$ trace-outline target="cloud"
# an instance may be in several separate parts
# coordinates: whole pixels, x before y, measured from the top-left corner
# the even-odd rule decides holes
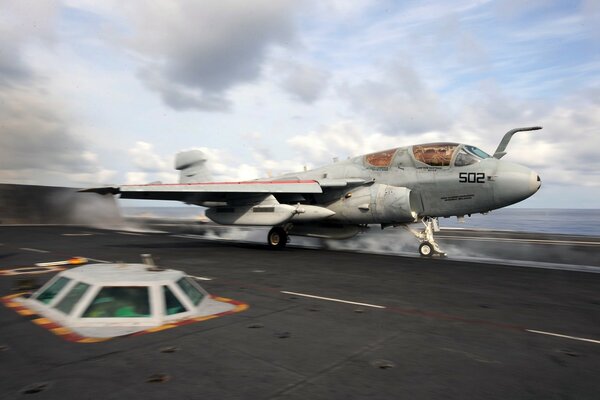
[[[330,78],[330,74],[326,71],[310,65],[309,64],[289,64],[283,68],[284,72],[284,77],[281,81],[282,88],[292,95],[292,97],[306,104],[311,104],[317,100],[327,88],[328,82]]]
[[[158,172],[166,170],[168,168],[172,168],[172,163],[167,159],[156,154],[152,144],[138,140],[133,148],[128,151],[128,152],[135,167],[144,172]]]
[[[598,126],[600,126],[600,105],[592,103],[586,103],[581,97],[575,97],[572,101],[576,107],[556,106],[552,110],[542,117],[543,123],[547,128],[528,143],[516,154],[523,163],[529,162],[543,156],[540,167],[540,173],[546,180],[568,186],[600,187],[600,159],[597,155],[597,150],[600,146],[600,138],[598,134]],[[543,152],[544,148],[548,147],[549,151]]]
[[[165,183],[173,183],[177,182],[178,174],[175,170],[172,156],[162,156],[157,154],[152,144],[141,141],[135,143],[134,147],[128,150],[133,171],[126,172],[126,184],[142,184],[159,181]]]
[[[541,125],[544,129],[540,131],[517,133],[508,146],[508,155],[503,159],[519,163],[532,168],[538,172],[546,184],[568,186],[600,187],[600,160],[596,155],[596,149],[600,147],[600,137],[597,133],[600,125],[600,106],[593,91],[586,90],[574,93],[557,104],[513,98],[504,94],[501,88],[488,82],[475,93],[469,101],[462,105],[462,112],[457,115],[455,123],[447,130],[449,134],[476,145],[489,152],[493,152],[504,133],[510,129],[517,127]]]
[[[395,147],[438,141],[453,141],[475,145],[490,153],[494,151],[506,131],[517,127],[543,125],[544,129],[540,131],[518,133],[508,146],[508,155],[503,159],[527,166],[537,171],[546,185],[571,187],[575,186],[600,187],[600,159],[596,154],[600,144],[598,129],[600,125],[600,105],[593,90],[573,94],[564,104],[555,105],[512,98],[503,94],[502,90],[489,81],[456,106],[459,111],[445,126],[409,135],[393,135],[375,128],[376,124],[360,122],[356,120],[345,120],[324,126],[320,129],[291,137],[286,143],[296,151],[298,159],[315,167],[330,163],[333,157],[343,158]]]
[[[0,1],[2,12],[0,19],[0,181],[10,183],[23,183],[49,185],[88,185],[106,181],[114,176],[114,171],[103,168],[99,163],[96,155],[87,149],[84,140],[72,131],[73,119],[68,113],[69,105],[47,90],[47,82],[28,61],[29,49],[41,44],[46,45],[53,45],[55,24],[58,6],[55,2],[38,2],[34,7],[28,2]]]
[[[207,159],[206,166],[212,176],[214,181],[244,181],[254,179],[261,177],[260,170],[262,169],[260,165],[251,165],[247,163],[240,163],[232,154],[225,150],[203,147],[197,148],[205,154]]]
[[[148,172],[132,171],[125,174],[126,179],[124,184],[129,185],[137,185],[153,183],[176,183],[177,181],[178,174],[174,172],[165,171],[152,173]]]
[[[347,19],[367,12],[370,8],[379,3],[375,0],[356,0],[352,1],[340,0],[322,0],[317,2],[316,3],[316,10],[319,14],[330,16],[328,17],[334,16]]]
[[[416,134],[446,127],[450,120],[448,116],[441,107],[438,95],[423,82],[414,68],[406,63],[395,63],[385,69],[380,79],[369,79],[357,84],[346,84],[340,87],[340,95],[347,99],[355,112],[370,121],[386,133],[401,134]]]
[[[598,38],[598,1],[586,0],[575,4],[500,2],[461,0],[457,2],[392,2],[327,0],[318,2],[216,0],[163,2],[70,0],[37,2],[0,0],[0,180],[45,182],[108,182],[116,173],[101,166],[106,160],[130,183],[173,182],[178,178],[171,161],[175,150],[195,145],[198,135],[219,132],[203,139],[215,180],[243,180],[320,166],[339,158],[416,143],[449,140],[470,143],[492,153],[504,132],[517,126],[544,125],[544,131],[518,134],[510,144],[506,158],[532,167],[540,172],[545,185],[573,188],[577,185],[598,188],[600,164],[593,151],[600,145],[597,133],[600,112],[598,62],[594,60],[594,39]],[[208,114],[175,111],[212,111]],[[164,148],[149,145],[160,140]]]
[[[151,68],[139,70],[138,76],[146,85],[150,89],[158,93],[165,104],[172,108],[180,111],[193,110],[213,111],[222,112],[231,110],[231,102],[219,93],[212,93],[188,87],[175,81],[170,81],[162,74],[158,71]]]
[[[137,142],[133,148],[128,151],[131,158],[132,165],[131,166],[132,170],[126,173],[126,184],[142,184],[159,181],[165,183],[174,183],[178,182],[179,176],[179,172],[175,170],[174,165],[175,154],[164,155],[159,155],[150,143],[142,142]],[[226,150],[203,147],[199,148],[190,148],[179,151],[198,150],[203,152],[207,159],[206,166],[213,181],[240,181],[254,179],[264,176],[259,172],[262,170],[261,163],[255,163],[255,165],[251,165],[247,163],[239,163],[233,155]]]
[[[597,23],[600,19],[600,3],[595,0],[584,0],[580,3],[581,5],[581,13],[585,22],[584,23],[586,29],[590,31],[596,40],[600,39],[600,25]]]
[[[127,39],[128,45],[138,54],[141,65],[139,76],[149,89],[159,93],[166,104],[177,110],[196,109],[206,111],[224,111],[228,109],[227,90],[239,84],[253,81],[260,76],[262,66],[271,46],[276,45],[286,46],[294,40],[294,2],[261,0],[252,1],[234,0],[208,0],[200,2],[189,0],[174,2],[141,2],[127,3],[121,7],[132,26],[133,36]]]
[[[11,39],[5,36],[0,33],[0,85],[6,85],[11,82],[25,80],[31,77],[31,73],[20,58],[20,54],[13,44]]]
[[[65,106],[60,101],[38,90],[27,88],[12,88],[2,87],[0,93],[0,180],[4,182],[54,185],[93,184],[105,182],[113,176],[114,172],[101,167],[95,154],[87,150],[84,141],[71,131],[69,117],[60,110]]]
[[[375,131],[367,126],[352,120],[344,120],[325,126],[321,129],[292,137],[287,142],[296,152],[299,159],[314,168],[331,162],[336,157],[340,159],[384,149],[400,146],[398,138]]]
[[[539,13],[551,8],[555,7],[558,2],[557,0],[532,0],[525,2],[517,0],[501,0],[503,1],[494,2],[493,5],[494,9],[498,15],[503,18],[512,19],[536,12]]]
[[[52,2],[37,2],[34,6],[26,1],[20,1],[0,0],[0,85],[5,86],[31,79],[33,74],[26,62],[26,47],[32,43],[41,42],[47,45],[52,44],[54,36],[54,23],[58,5]]]

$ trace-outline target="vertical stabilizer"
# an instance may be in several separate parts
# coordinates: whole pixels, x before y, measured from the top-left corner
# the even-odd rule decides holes
[[[175,169],[180,171],[179,183],[194,183],[211,181],[210,174],[206,166],[207,159],[204,153],[199,150],[191,150],[178,153],[175,158]]]

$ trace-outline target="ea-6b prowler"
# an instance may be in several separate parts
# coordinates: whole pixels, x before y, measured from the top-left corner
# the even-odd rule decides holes
[[[525,167],[501,159],[511,138],[516,132],[536,130],[542,127],[516,128],[506,133],[492,157],[473,145],[453,143],[432,143],[401,147],[355,157],[312,170],[288,174],[272,179],[241,182],[199,182],[206,174],[205,159],[202,152],[195,150],[179,153],[176,157],[175,166],[180,172],[180,183],[135,185],[86,189],[82,191],[104,194],[120,194],[121,198],[135,199],[174,200],[206,207],[206,216],[220,225],[272,226],[266,241],[273,248],[285,248],[289,235],[306,236],[333,239],[343,239],[353,237],[371,224],[379,224],[383,228],[391,226],[404,226],[421,221],[426,228],[421,231],[410,229],[421,242],[418,250],[423,257],[443,253],[434,239],[434,231],[439,231],[438,218],[484,213],[522,201],[537,192],[541,184],[540,175]]]

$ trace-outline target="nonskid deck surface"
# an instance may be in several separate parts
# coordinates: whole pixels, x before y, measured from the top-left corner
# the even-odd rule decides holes
[[[600,272],[600,237],[546,233],[501,231],[454,228],[444,228],[434,235],[438,243],[451,259],[476,261],[495,262],[502,260],[502,264],[573,269],[591,270],[585,267],[596,267]],[[316,238],[292,236],[289,246],[392,255],[417,256],[418,242],[413,234],[401,228],[390,228],[382,230],[377,226],[372,226],[366,231],[348,240],[324,240]],[[140,231],[149,230],[168,232],[192,239],[233,241],[246,243],[263,244],[266,240],[268,228],[248,227],[232,227],[217,225],[210,223],[195,223],[191,221],[171,221],[160,219],[130,219],[131,227]],[[423,228],[416,223],[414,229]]]
[[[600,368],[600,274],[562,270],[518,267],[443,259],[428,259],[293,247],[273,252],[260,243],[206,240],[182,235],[100,230],[78,227],[0,227],[0,269],[4,271],[79,256],[98,262],[139,262],[142,253],[151,253],[160,265],[179,269],[196,278],[210,293],[246,302],[251,308],[238,314],[135,337],[126,337],[95,344],[72,343],[56,336],[8,308],[0,306],[0,362],[4,379],[0,380],[0,398],[139,398],[368,399],[411,398],[558,398],[595,399],[600,391],[597,372]],[[0,275],[0,295],[7,295],[26,278],[45,282],[54,272],[34,275]],[[598,256],[597,246],[573,244],[566,246],[588,260]]]

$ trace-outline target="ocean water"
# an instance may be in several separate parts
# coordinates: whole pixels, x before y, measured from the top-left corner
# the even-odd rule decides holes
[[[441,226],[514,231],[568,234],[596,236],[600,236],[600,209],[538,209],[516,208],[508,208],[493,211],[486,215],[477,214],[470,217],[465,217],[465,223],[459,223],[456,218],[440,219]]]
[[[459,223],[456,218],[440,218],[440,227],[447,227],[528,232],[550,233],[600,236],[600,209],[538,209],[516,208],[506,208],[491,212],[486,215],[477,214],[470,217],[465,217],[465,223]],[[202,218],[204,211],[203,207],[187,206],[177,207],[122,207],[122,215],[130,217],[149,217],[195,219]]]

